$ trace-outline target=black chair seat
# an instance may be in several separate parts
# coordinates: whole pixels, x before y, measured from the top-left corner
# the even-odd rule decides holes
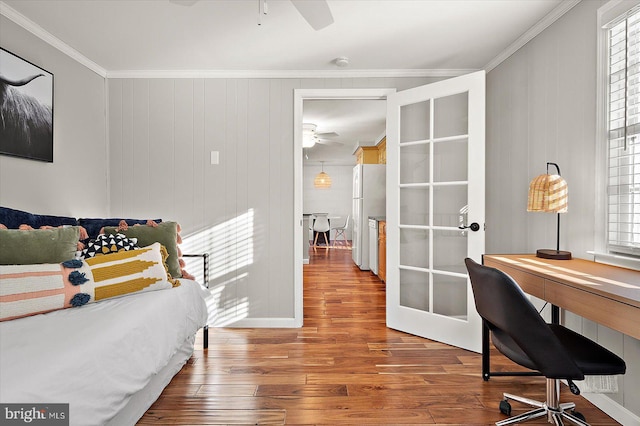
[[[563,344],[565,349],[576,364],[579,370],[585,375],[611,375],[624,374],[626,370],[625,362],[619,357],[600,345],[585,337],[561,325],[555,324],[548,324],[549,328]],[[492,340],[497,349],[511,360],[518,364],[533,370],[541,370],[507,334],[498,329],[493,328],[492,333]],[[567,374],[559,374],[554,377],[546,376],[555,379],[562,379],[583,380],[585,377],[575,376],[571,377]]]

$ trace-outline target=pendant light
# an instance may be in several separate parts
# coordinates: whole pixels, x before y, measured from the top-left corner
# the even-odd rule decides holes
[[[322,166],[322,171],[315,177],[314,182],[314,186],[319,189],[327,189],[331,187],[332,182],[331,178],[328,174],[323,171],[323,163],[325,162],[321,162]]]

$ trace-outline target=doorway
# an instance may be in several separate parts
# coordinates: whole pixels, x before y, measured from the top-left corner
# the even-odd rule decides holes
[[[385,99],[387,107],[387,134],[386,209],[389,253],[394,254],[387,258],[387,325],[391,328],[472,350],[480,350],[479,318],[475,309],[468,277],[458,266],[466,256],[477,260],[484,251],[484,227],[477,224],[484,223],[484,189],[485,71],[469,74],[397,92],[393,89],[374,89],[298,90],[294,91],[294,215],[299,222],[295,229],[295,249],[294,308],[297,325],[303,325],[303,291],[302,244],[303,231],[302,190],[302,132],[303,104],[305,99]],[[465,222],[470,219],[476,221],[468,227]]]
[[[396,89],[298,89],[294,93],[294,215],[296,222],[294,241],[294,261],[295,265],[294,292],[295,320],[296,326],[301,327],[303,323],[303,261],[304,239],[308,237],[307,225],[303,219],[303,202],[304,198],[303,177],[304,172],[302,136],[303,132],[304,102],[315,100],[385,100],[390,93],[394,93]]]

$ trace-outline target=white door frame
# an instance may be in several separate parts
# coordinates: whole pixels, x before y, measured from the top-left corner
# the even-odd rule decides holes
[[[389,94],[397,92],[395,88],[374,88],[370,89],[294,89],[294,219],[294,327],[302,327],[303,323],[303,249],[302,242],[304,225],[303,221],[303,159],[302,136],[303,104],[304,100],[321,99],[367,100],[386,99]]]

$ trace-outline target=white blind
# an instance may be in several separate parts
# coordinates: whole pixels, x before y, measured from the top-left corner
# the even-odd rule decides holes
[[[609,39],[608,140],[608,248],[611,251],[640,255],[640,8],[634,8],[609,27]]]

